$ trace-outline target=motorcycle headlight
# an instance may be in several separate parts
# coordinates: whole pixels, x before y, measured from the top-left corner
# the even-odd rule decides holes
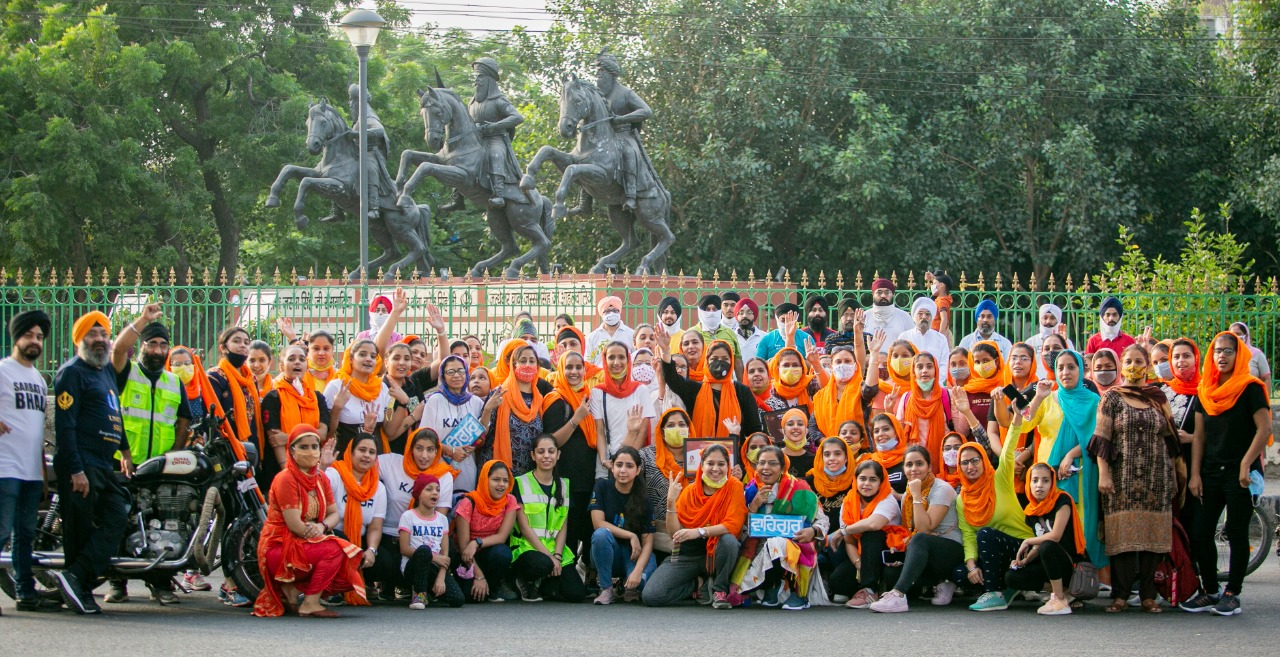
[[[232,465],[232,470],[237,474],[243,476],[247,474],[251,467],[249,461],[238,461]]]

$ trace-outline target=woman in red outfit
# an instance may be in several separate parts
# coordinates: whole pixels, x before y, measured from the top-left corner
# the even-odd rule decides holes
[[[365,590],[360,568],[362,555],[359,548],[330,533],[343,520],[328,479],[319,466],[321,452],[319,435],[315,427],[300,423],[290,432],[286,468],[274,480],[270,490],[268,515],[258,545],[258,560],[264,576],[264,586],[255,603],[254,615],[265,617],[280,616],[288,612],[305,617],[337,617],[338,613],[321,606],[321,598],[352,591],[364,600]],[[301,605],[297,604],[299,594],[304,595]]]

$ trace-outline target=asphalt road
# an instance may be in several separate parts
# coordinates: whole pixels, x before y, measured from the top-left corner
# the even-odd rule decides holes
[[[1155,655],[1275,655],[1280,613],[1280,569],[1274,555],[1246,582],[1243,615],[1228,618],[1170,610],[1156,616],[1132,610],[1120,615],[1105,614],[1098,602],[1068,617],[1037,617],[1033,603],[1017,602],[1009,611],[979,614],[967,611],[960,601],[942,610],[920,601],[906,614],[886,615],[834,607],[791,612],[758,608],[719,611],[693,605],[657,610],[617,602],[611,607],[517,602],[414,611],[397,607],[341,608],[341,619],[253,618],[247,609],[232,609],[219,604],[214,593],[180,594],[183,603],[163,608],[148,600],[140,582],[131,585],[131,603],[106,606],[105,615],[84,618],[65,611],[55,614],[18,613],[7,598],[0,600],[0,655],[184,656],[255,655],[317,657],[321,655],[564,655],[755,655],[803,652],[814,654],[935,654],[1116,656]]]

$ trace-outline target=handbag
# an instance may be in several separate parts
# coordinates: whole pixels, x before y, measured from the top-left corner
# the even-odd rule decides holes
[[[1099,592],[1100,585],[1097,566],[1085,559],[1075,564],[1072,576],[1066,593],[1074,599],[1084,600],[1096,598]]]

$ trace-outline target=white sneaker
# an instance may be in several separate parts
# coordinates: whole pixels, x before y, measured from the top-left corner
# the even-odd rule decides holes
[[[957,589],[957,585],[950,580],[939,583],[935,588],[934,594],[931,600],[931,604],[935,606],[946,606],[950,604]]]
[[[871,603],[868,607],[872,612],[887,613],[899,613],[909,611],[909,606],[905,596],[896,590],[890,590],[884,594],[877,600]]]
[[[847,603],[850,598],[850,596],[839,594],[837,594],[832,596],[832,602],[837,605]]]

